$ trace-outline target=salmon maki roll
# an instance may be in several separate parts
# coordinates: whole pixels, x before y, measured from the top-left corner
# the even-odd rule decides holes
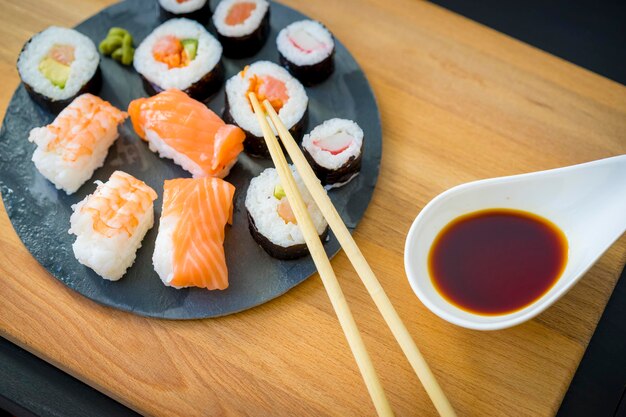
[[[168,89],[178,89],[199,100],[205,100],[219,91],[224,81],[224,66],[221,59],[222,53],[222,47],[218,40],[211,35],[202,24],[185,18],[169,19],[158,27],[142,41],[136,50],[133,61],[134,68],[141,75],[145,90],[150,96]]]
[[[270,31],[270,3],[266,0],[222,0],[218,5],[213,16],[213,23],[216,30],[218,39],[224,49],[224,55],[233,58],[242,58],[249,57],[257,53],[267,41]]]
[[[149,143],[150,151],[158,152],[161,157],[171,159],[195,177],[217,177],[222,178],[228,174],[243,149],[244,133],[239,127],[227,124],[218,116],[203,104],[191,98],[181,91],[172,89],[165,91],[151,98],[143,98],[132,101],[129,106],[129,112],[135,130],[140,137]]]
[[[136,254],[146,233],[154,224],[153,202],[157,197],[156,192],[143,182],[122,171],[115,171],[106,183],[97,182],[98,185],[94,193],[72,207],[74,211],[70,219],[71,226],[68,233],[78,236],[73,245],[74,255],[80,263],[89,267],[105,279],[115,281],[120,279],[134,262]]]
[[[227,182],[217,178],[199,178],[197,179],[177,179],[165,181],[162,212],[153,257],[154,268],[165,285],[177,288],[190,287],[190,286],[222,290],[228,288],[228,273],[223,244],[225,236],[225,224],[232,224],[233,202],[235,187]]]
[[[72,194],[93,175],[94,170],[103,165],[109,148],[118,137],[118,126],[126,119],[127,114],[96,96],[89,94],[83,94],[72,101],[70,105],[63,110],[50,125],[30,130],[29,141],[38,145],[31,159],[41,174],[54,184],[57,189],[62,189],[68,194]]]
[[[303,134],[303,130],[307,123],[308,96],[302,84],[283,68],[269,61],[258,61],[246,67],[227,81],[225,89],[225,107],[223,115],[226,122],[235,124],[245,131],[246,137],[244,144],[245,151],[249,154],[256,157],[269,157],[269,151],[264,140],[262,130],[257,120],[247,95],[251,92],[255,93],[260,102],[268,100],[285,126],[290,132],[296,141],[301,141]]]

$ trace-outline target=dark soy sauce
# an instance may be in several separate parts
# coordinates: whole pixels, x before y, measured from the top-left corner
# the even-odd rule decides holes
[[[458,217],[444,227],[434,241],[429,254],[428,261],[431,279],[435,287],[446,300],[467,311],[483,315],[498,315],[510,313],[527,306],[541,297],[556,283],[567,263],[568,244],[564,233],[550,221],[529,212],[507,209],[489,209],[471,213]]]

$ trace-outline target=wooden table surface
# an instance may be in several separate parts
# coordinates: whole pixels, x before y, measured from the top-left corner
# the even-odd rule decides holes
[[[460,415],[491,416],[550,416],[556,411],[626,259],[626,240],[623,236],[564,298],[536,319],[511,329],[493,332],[470,331],[451,325],[430,313],[413,294],[406,279],[403,264],[404,239],[414,217],[431,198],[454,185],[473,180],[558,167],[626,153],[626,87],[585,70],[431,4],[408,0],[285,0],[287,4],[325,23],[355,56],[371,82],[382,112],[384,147],[380,178],[372,203],[354,236]],[[149,319],[103,307],[67,289],[40,267],[19,241],[3,209],[0,216],[0,334],[136,410],[148,415],[369,416],[375,412],[318,276],[313,277],[280,298],[255,309],[218,319],[177,322]],[[436,412],[342,252],[332,261],[397,416],[433,416]],[[34,33],[52,24],[72,26],[113,2],[108,0],[0,0],[0,107],[3,113],[19,81],[14,64],[23,43]]]

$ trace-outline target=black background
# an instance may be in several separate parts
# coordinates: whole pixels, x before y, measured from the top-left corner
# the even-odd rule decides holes
[[[626,1],[612,2],[553,0],[504,1],[500,0],[436,0],[435,3],[618,82],[626,85]],[[43,361],[5,340],[0,338],[0,406],[18,416],[132,416],[136,414]],[[558,413],[558,417],[581,417],[626,416],[626,398],[621,401],[626,385],[626,270],[622,275],[605,311]]]

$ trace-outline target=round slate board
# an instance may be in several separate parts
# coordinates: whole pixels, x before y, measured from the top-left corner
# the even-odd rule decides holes
[[[271,161],[251,158],[242,154],[227,179],[236,186],[234,224],[226,230],[225,246],[230,286],[225,291],[211,291],[195,288],[177,290],[163,285],[153,268],[151,259],[158,228],[158,219],[145,237],[134,264],[120,281],[112,282],[102,279],[90,269],[78,263],[72,252],[73,237],[67,233],[72,206],[94,191],[94,180],[106,181],[114,170],[123,170],[144,181],[156,190],[160,197],[155,203],[155,220],[160,217],[162,200],[163,180],[190,176],[170,160],[161,159],[150,151],[134,132],[128,120],[120,129],[120,137],[111,148],[104,166],[71,197],[58,190],[39,173],[31,161],[34,145],[27,141],[30,129],[50,123],[55,117],[33,103],[21,85],[11,100],[0,133],[0,187],[7,212],[15,230],[34,257],[56,278],[72,289],[99,303],[141,315],[171,319],[189,319],[215,317],[234,313],[259,305],[284,293],[313,274],[316,269],[310,257],[292,261],[278,261],[268,256],[252,239],[248,230],[244,201],[250,179],[271,165]],[[309,100],[309,120],[306,132],[328,118],[339,117],[355,120],[364,130],[365,140],[361,174],[346,186],[328,193],[348,227],[352,230],[362,217],[372,195],[378,175],[382,144],[380,118],[373,93],[362,71],[343,45],[336,40],[336,68],[334,74],[322,84],[307,89]],[[138,45],[159,23],[156,1],[128,0],[110,7],[80,24],[76,29],[89,37],[97,44],[113,25],[130,29]],[[139,76],[132,68],[124,67],[109,58],[102,58],[103,85],[100,96],[119,108],[126,109],[130,101],[138,97],[146,96]],[[279,62],[274,40],[279,30],[291,22],[307,17],[278,3],[271,3],[271,35],[264,48],[254,57],[242,60],[224,59],[227,77],[234,75],[247,64],[261,59]],[[220,115],[224,106],[223,89],[206,104]],[[325,245],[329,257],[335,255],[341,247],[332,233]]]

